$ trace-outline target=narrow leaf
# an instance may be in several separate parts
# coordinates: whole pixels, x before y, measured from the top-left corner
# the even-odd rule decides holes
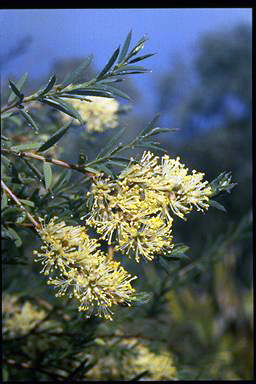
[[[91,166],[89,166],[85,165],[84,168],[85,170],[94,174],[99,174],[100,173],[96,168],[96,166],[94,169],[93,165]]]
[[[161,113],[157,113],[150,123],[141,131],[140,136],[140,137],[151,131],[151,130],[156,127],[155,126],[156,122],[159,120],[160,114]]]
[[[25,158],[23,158],[23,160],[26,164],[32,171],[37,177],[41,182],[43,178],[43,177],[41,173],[36,166],[35,166],[29,161]]]
[[[51,147],[61,139],[68,130],[70,128],[72,121],[68,122],[61,128],[52,136],[43,144],[40,147],[37,152],[42,152],[50,148]]]
[[[64,79],[63,84],[66,85],[73,83],[78,80],[81,74],[85,72],[91,63],[92,59],[93,59],[93,55],[89,55],[76,69],[67,75]]]
[[[100,164],[95,165],[95,168],[101,172],[102,172],[108,175],[113,177],[114,175],[111,169],[108,168],[104,163],[100,163]]]
[[[30,207],[34,207],[35,205],[35,203],[29,200],[21,199],[19,199],[22,204],[30,206]]]
[[[13,81],[9,80],[9,83],[11,88],[13,92],[20,100],[21,102],[22,100],[24,97],[24,96],[17,87]]]
[[[152,71],[148,69],[140,70],[132,70],[126,69],[128,70],[121,71],[117,73],[115,73],[115,76],[122,76],[127,75],[138,74],[142,74],[146,72],[150,72]]]
[[[115,74],[116,73],[128,71],[136,71],[134,70],[139,71],[150,71],[142,66],[132,65],[126,65],[120,68],[115,70]]]
[[[40,101],[47,104],[60,111],[65,113],[70,116],[77,119],[82,123],[83,123],[82,119],[79,113],[69,104],[63,102],[58,99],[48,98],[44,98]]]
[[[111,77],[112,78],[108,78],[100,80],[97,82],[97,86],[102,85],[100,84],[114,83],[123,81],[122,79],[118,78],[114,79]]]
[[[53,189],[55,193],[61,190],[61,187],[70,180],[72,173],[70,170],[66,170],[68,171],[61,173],[59,177],[55,183],[52,188]]]
[[[108,163],[112,164],[119,167],[123,167],[127,166],[127,162],[125,162],[121,160],[122,161],[118,160],[115,160],[115,158],[112,159],[112,158],[108,160]]]
[[[47,93],[52,89],[56,81],[56,76],[54,73],[50,78],[45,88],[41,91],[40,90],[39,96],[45,95]]]
[[[120,54],[118,60],[118,64],[122,62],[124,59],[128,51],[130,45],[132,34],[132,29],[128,34],[124,43]]]
[[[164,128],[156,127],[154,128],[145,135],[144,136],[144,137],[148,137],[160,134],[161,133],[165,133],[174,131],[178,131],[177,130],[176,128]]]
[[[130,62],[129,60],[129,64],[137,62],[143,60],[152,56],[156,54],[154,53],[150,54],[147,54],[136,58],[131,60]]]
[[[209,205],[214,207],[226,213],[227,212],[224,206],[218,202],[214,200],[209,200]]]
[[[29,73],[25,72],[18,81],[17,83],[17,87],[20,91],[24,85],[26,80],[27,80],[28,74]],[[8,99],[8,103],[10,103],[14,101],[17,95],[13,92],[12,92]]]
[[[20,111],[20,112],[26,120],[30,126],[32,126],[35,130],[37,133],[39,130],[39,129],[37,125],[29,113],[23,109],[18,110]]]
[[[40,145],[40,143],[23,143],[25,144],[20,144],[12,147],[12,151],[13,150],[17,152],[19,152],[33,149],[37,149]]]
[[[180,257],[184,256],[184,255],[189,249],[189,247],[183,244],[178,245],[178,243],[172,251],[171,250],[170,257]]]
[[[48,191],[52,184],[52,173],[51,164],[49,162],[45,161],[43,164],[43,169],[44,177],[45,187]]]
[[[3,209],[8,206],[8,199],[4,190],[3,190],[2,194],[1,203],[1,208]]]
[[[61,98],[65,98],[76,99],[83,101],[91,102],[91,100],[82,95],[71,94],[65,93],[61,93]]]
[[[108,62],[100,73],[97,77],[96,79],[98,80],[104,77],[104,75],[108,72],[115,62],[119,54],[119,52],[120,48],[117,48],[113,54]]]
[[[108,91],[97,89],[88,89],[84,88],[86,89],[78,89],[66,92],[65,93],[65,94],[69,94],[71,95],[75,94],[76,95],[93,96],[110,97],[111,99],[112,95],[109,91]]]
[[[128,95],[124,92],[118,88],[114,87],[109,85],[108,87],[113,95],[116,96],[118,96],[122,98],[127,100],[131,100],[130,96]]]
[[[141,38],[130,52],[127,56],[126,60],[127,60],[133,56],[141,50],[144,46],[145,41],[148,39],[145,35],[144,37]]]
[[[136,142],[134,145],[134,147],[139,148],[145,148],[143,149],[148,148],[153,149],[155,150],[164,152],[165,150],[160,144],[154,143],[141,142],[137,144]]]
[[[103,156],[105,156],[112,152],[114,146],[115,146],[119,139],[123,134],[125,131],[127,127],[124,126],[117,130],[116,134],[112,139],[99,153],[96,158],[97,159]]]
[[[5,232],[9,238],[10,238],[15,241],[15,243],[16,247],[20,247],[22,245],[22,241],[20,237],[14,229],[10,227],[6,228],[5,226]]]

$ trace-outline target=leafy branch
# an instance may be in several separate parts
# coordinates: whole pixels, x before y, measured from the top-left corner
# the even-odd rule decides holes
[[[25,109],[25,105],[35,101],[48,105],[78,120],[82,123],[83,122],[79,113],[74,109],[70,103],[64,101],[65,98],[70,99],[74,98],[90,102],[89,96],[111,97],[109,98],[121,97],[127,99],[131,99],[128,95],[112,84],[125,80],[126,76],[148,72],[149,70],[141,66],[134,65],[134,63],[146,59],[154,54],[148,54],[141,56],[137,56],[143,47],[147,38],[144,37],[138,41],[132,49],[128,52],[130,46],[131,36],[130,31],[121,50],[120,47],[116,49],[104,67],[97,76],[86,82],[79,84],[75,84],[83,72],[85,72],[89,66],[92,60],[92,55],[88,56],[75,70],[66,76],[62,83],[56,85],[56,74],[52,75],[45,86],[29,96],[24,96],[22,89],[27,79],[27,74],[24,74],[16,84],[10,80],[9,84],[12,91],[7,103],[1,110],[2,119],[6,118],[17,111],[21,113],[30,126],[37,130],[38,128],[29,112]]]

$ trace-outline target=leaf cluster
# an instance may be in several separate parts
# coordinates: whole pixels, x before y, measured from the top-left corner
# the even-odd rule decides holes
[[[28,77],[27,73],[21,76],[16,85],[13,81],[9,80],[9,84],[12,91],[7,104],[2,110],[2,118],[6,118],[12,115],[13,112],[18,110],[21,113],[28,124],[38,131],[38,127],[31,115],[25,108],[25,104],[35,101],[41,102],[78,120],[83,123],[80,114],[67,102],[63,99],[78,99],[90,102],[89,96],[109,97],[110,98],[120,97],[130,100],[129,96],[114,85],[125,80],[128,75],[141,74],[150,71],[142,66],[134,65],[136,63],[152,56],[154,54],[138,55],[147,39],[145,36],[137,42],[134,47],[129,50],[132,34],[130,30],[121,50],[119,46],[114,52],[102,70],[93,79],[77,85],[77,80],[88,68],[92,60],[92,55],[88,56],[75,70],[68,74],[60,84],[56,83],[57,79],[55,74],[49,77],[47,84],[29,96],[25,97],[22,89]]]

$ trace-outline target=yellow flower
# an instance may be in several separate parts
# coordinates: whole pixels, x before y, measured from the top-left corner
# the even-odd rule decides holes
[[[172,223],[170,221],[167,225],[160,217],[150,217],[148,218],[142,219],[135,222],[130,222],[123,230],[119,239],[118,249],[125,253],[129,256],[131,251],[134,253],[136,262],[139,262],[142,256],[146,261],[153,261],[155,254],[156,254],[164,250],[171,249],[173,248],[171,232],[171,227]]]
[[[33,252],[36,256],[35,261],[41,261],[44,266],[41,272],[46,275],[58,268],[60,271],[65,272],[76,265],[77,263],[81,263],[81,259],[92,256],[97,257],[100,252],[96,249],[100,247],[96,239],[91,239],[86,232],[85,226],[66,226],[65,222],[56,223],[57,217],[53,217],[47,225],[43,225],[43,228],[39,232],[40,236],[44,243],[39,251],[34,250]]]
[[[155,192],[148,189],[144,189],[141,185],[135,184],[129,187],[130,182],[126,179],[115,183],[108,178],[104,180],[100,179],[94,182],[91,193],[94,198],[93,208],[88,218],[86,223],[95,227],[102,237],[108,241],[108,244],[112,244],[115,235],[118,243],[115,248],[129,255],[131,251],[135,256],[135,259],[138,263],[142,257],[149,261],[153,260],[155,254],[164,248],[172,248],[172,238],[170,234],[171,230],[172,218],[166,223],[157,215],[161,210],[160,200],[156,196]]]
[[[43,309],[39,309],[29,301],[22,303],[18,302],[19,298],[16,294],[3,293],[3,300],[2,304],[3,308],[3,334],[11,336],[18,336],[26,334],[32,329],[41,321],[46,318],[47,314]],[[45,328],[54,323],[55,322],[47,321],[40,325],[41,328]]]
[[[43,228],[39,232],[44,243],[41,247],[40,251],[32,251],[36,256],[36,261],[41,261],[44,266],[42,272],[46,275],[53,274],[49,277],[48,284],[52,285],[59,289],[56,296],[63,296],[67,295],[76,299],[80,302],[79,311],[87,311],[87,318],[92,314],[112,320],[111,313],[111,307],[116,304],[125,303],[129,305],[134,296],[135,290],[130,283],[137,277],[132,277],[121,265],[110,257],[105,255],[100,249],[100,245],[96,239],[91,239],[83,226],[66,226],[65,222],[56,223],[57,218],[55,216],[47,225],[43,225]]]
[[[100,132],[107,128],[116,128],[118,124],[117,114],[118,110],[119,104],[115,99],[103,97],[93,96],[89,96],[88,99],[92,101],[73,99],[69,99],[68,102],[79,112],[82,119],[86,124],[86,131],[91,132],[95,131]],[[67,120],[71,118],[67,114],[62,114],[63,120]],[[74,124],[81,124],[76,120],[74,120]]]
[[[94,380],[128,380],[145,371],[145,374],[141,380],[145,380],[149,381],[154,380],[173,380],[177,379],[176,370],[171,353],[162,348],[158,353],[150,351],[149,347],[146,344],[135,338],[123,338],[118,344],[118,336],[105,344],[109,347],[109,351],[101,356],[95,366],[86,374],[86,378]],[[118,356],[110,353],[112,345],[115,345],[115,351],[118,347],[122,349],[123,353]]]
[[[48,283],[59,288],[59,292],[55,296],[62,296],[66,295],[68,290],[71,290],[69,297],[73,296],[80,302],[79,311],[87,311],[86,317],[89,317],[93,314],[97,316],[112,320],[112,313],[111,308],[113,305],[125,303],[129,305],[132,298],[136,290],[129,284],[137,277],[133,277],[119,264],[121,263],[108,259],[103,255],[100,257],[87,259],[76,269],[72,269],[68,272],[63,273],[62,276],[54,279],[50,278]]]
[[[209,207],[208,201],[212,192],[207,181],[202,181],[204,174],[193,170],[192,174],[188,174],[188,169],[180,162],[180,158],[170,159],[168,155],[164,155],[161,159],[150,152],[145,151],[139,163],[134,164],[133,158],[126,169],[122,171],[116,180],[99,176],[94,178],[91,189],[88,193],[88,200],[93,200],[87,220],[88,225],[94,226],[103,239],[107,240],[109,245],[118,242],[115,248],[127,254],[134,253],[137,263],[141,257],[147,260],[153,260],[154,254],[173,247],[172,240],[170,234],[173,221],[172,213],[183,219],[195,207],[201,211]]]
[[[168,155],[162,157],[162,180],[159,180],[155,188],[165,193],[168,200],[168,204],[173,212],[175,214],[182,218],[193,209],[193,204],[200,212],[209,207],[208,200],[212,193],[211,187],[207,185],[209,181],[202,181],[204,174],[193,170],[191,175],[188,174],[188,170],[184,164],[180,163],[180,158],[170,159]]]

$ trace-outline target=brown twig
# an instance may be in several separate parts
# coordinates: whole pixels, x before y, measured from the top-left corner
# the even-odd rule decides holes
[[[95,170],[95,174],[86,171],[83,166],[75,164],[74,164],[61,160],[45,157],[41,155],[31,152],[17,152],[13,150],[4,148],[2,148],[1,151],[3,153],[7,153],[12,154],[17,157],[21,158],[25,157],[26,158],[30,158],[45,162],[46,161],[56,165],[59,166],[66,168],[75,170],[80,172],[84,174],[89,177],[93,177],[97,173]]]
[[[4,182],[5,181],[1,180],[1,185],[3,189],[15,202],[26,214],[29,219],[36,228],[40,228],[41,226],[33,217],[22,204],[19,200],[14,194],[8,187]]]

